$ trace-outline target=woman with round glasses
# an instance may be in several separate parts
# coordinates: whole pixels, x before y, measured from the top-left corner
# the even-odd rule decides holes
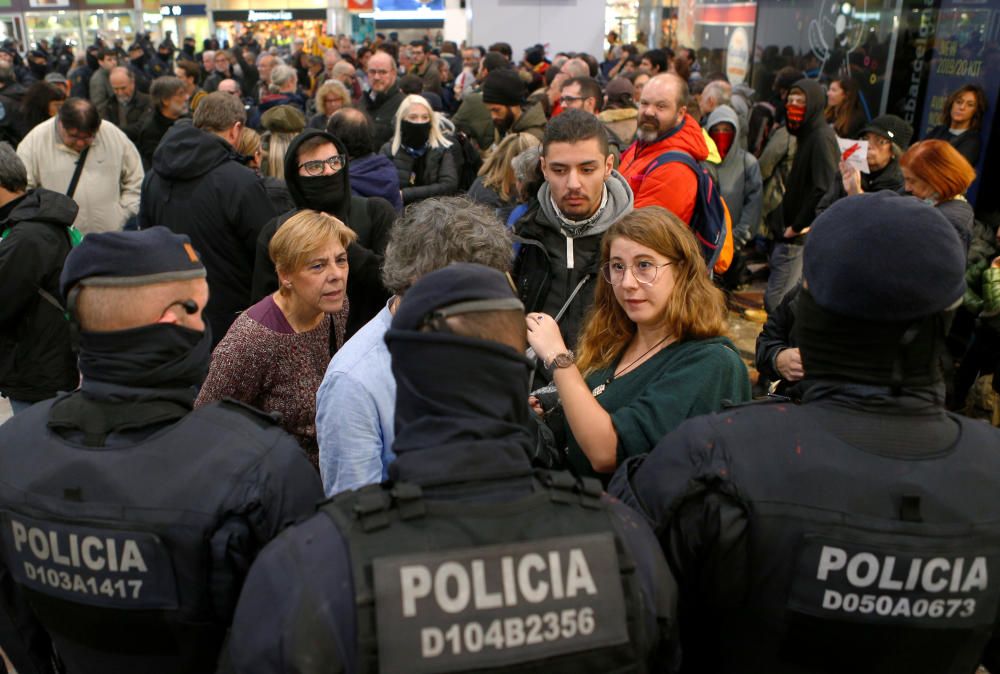
[[[393,138],[382,147],[381,152],[393,161],[398,172],[402,199],[404,205],[434,196],[445,196],[455,193],[458,188],[458,174],[453,152],[449,149],[452,141],[447,140],[440,129],[439,118],[426,99],[415,94],[405,97],[400,105],[395,118],[395,132]]]
[[[297,439],[313,463],[317,464],[318,448],[315,429],[315,396],[330,360],[330,339],[342,344],[344,336],[343,320],[330,324],[335,320],[331,315],[342,311],[346,295],[348,272],[347,248],[357,235],[337,218],[315,210],[302,210],[285,221],[270,240],[269,253],[277,272],[280,288],[240,314],[213,353],[210,369],[195,406],[230,397],[265,411],[281,413],[281,426]]]
[[[529,344],[551,372],[567,422],[567,459],[577,473],[606,479],[625,458],[650,451],[662,437],[686,419],[720,410],[725,402],[738,403],[750,399],[750,387],[746,369],[731,342],[725,337],[726,311],[723,293],[712,284],[694,236],[683,222],[661,206],[635,210],[609,228],[601,244],[603,282],[597,286],[594,305],[581,334],[576,354],[567,349],[554,318],[537,312],[527,316]]]

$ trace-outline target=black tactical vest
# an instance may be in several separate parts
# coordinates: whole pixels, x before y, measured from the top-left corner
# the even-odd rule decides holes
[[[418,486],[398,483],[390,492],[376,486],[340,495],[321,507],[344,535],[350,551],[356,599],[359,673],[406,671],[415,674],[456,671],[519,672],[644,671],[650,636],[643,633],[638,585],[631,556],[614,529],[597,481],[578,482],[567,473],[546,473],[532,495],[505,503],[471,503],[467,501],[427,501]]]
[[[747,555],[728,555],[726,575],[745,580],[745,596],[720,597],[719,635],[702,639],[703,649],[718,661],[703,671],[778,674],[816,672],[905,672],[909,674],[968,674],[976,671],[984,647],[998,623],[1000,584],[1000,433],[981,422],[950,416],[961,427],[956,445],[934,456],[905,456],[905,448],[881,454],[856,448],[823,428],[811,407],[785,407],[780,413],[740,419],[741,410],[732,424],[715,423],[713,458],[704,475],[729,475],[740,500],[748,504]],[[747,443],[770,447],[759,452]]]
[[[120,448],[72,444],[45,425],[61,400],[73,409],[74,399],[65,397],[37,405],[10,421],[17,424],[18,447],[5,447],[0,456],[0,558],[48,633],[68,671],[76,673],[212,672],[255,544],[243,516],[225,512],[261,455],[273,446],[280,431],[264,414],[226,402],[175,415],[175,421],[136,445]],[[157,401],[155,418],[168,419],[171,410]],[[245,564],[229,561],[241,557]]]

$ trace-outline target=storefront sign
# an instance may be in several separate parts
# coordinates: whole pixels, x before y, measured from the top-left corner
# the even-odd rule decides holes
[[[251,10],[247,11],[221,10],[213,12],[213,21],[236,21],[249,23],[275,21],[314,20],[326,20],[326,9],[287,9],[285,10]]]
[[[162,5],[160,8],[160,14],[163,16],[204,16],[207,14],[206,5]]]
[[[372,11],[374,8],[373,0],[348,0],[347,7],[348,11]]]
[[[749,40],[746,30],[742,27],[737,27],[731,34],[727,49],[726,60],[726,74],[731,85],[737,85],[746,81],[749,68],[750,56],[750,49]]]

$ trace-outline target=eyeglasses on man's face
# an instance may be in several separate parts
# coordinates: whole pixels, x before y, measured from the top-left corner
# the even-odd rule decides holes
[[[326,166],[329,166],[335,173],[343,168],[346,163],[346,158],[340,155],[336,155],[323,160],[313,160],[305,162],[299,165],[298,169],[303,169],[310,176],[319,176],[323,174]]]

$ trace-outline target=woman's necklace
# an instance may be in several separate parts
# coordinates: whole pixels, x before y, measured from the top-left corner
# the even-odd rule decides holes
[[[592,395],[596,397],[600,396],[611,383],[618,377],[622,376],[632,370],[641,361],[654,350],[668,340],[672,336],[668,334],[633,361],[616,373],[613,370],[611,375],[602,383],[595,387],[592,391]]]

